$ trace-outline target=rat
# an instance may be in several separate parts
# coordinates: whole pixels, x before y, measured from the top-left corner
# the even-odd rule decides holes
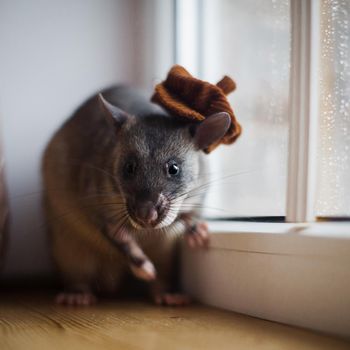
[[[208,182],[207,161],[204,150],[223,136],[230,126],[230,116],[224,112],[214,114],[201,121],[184,121],[151,102],[143,93],[132,87],[120,85],[108,88],[90,98],[78,108],[53,136],[44,152],[43,163],[44,206],[53,260],[63,281],[64,290],[56,296],[56,303],[68,305],[89,305],[96,302],[96,293],[103,292],[117,293],[128,275],[145,282],[152,300],[159,305],[183,305],[189,303],[189,296],[173,290],[173,284],[179,241],[184,238],[190,247],[206,247],[209,241],[208,226],[201,218],[200,208],[204,195],[195,195],[195,191]]]

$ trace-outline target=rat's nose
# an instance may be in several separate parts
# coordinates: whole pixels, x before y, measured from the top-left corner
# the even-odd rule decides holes
[[[149,201],[138,205],[136,212],[136,215],[138,219],[146,224],[150,225],[155,224],[158,218],[158,213],[154,205],[151,201]]]

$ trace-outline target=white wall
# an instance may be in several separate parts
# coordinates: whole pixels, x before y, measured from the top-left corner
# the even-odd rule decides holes
[[[3,142],[6,165],[6,176],[10,199],[10,207],[12,219],[9,248],[5,265],[5,275],[46,273],[50,268],[40,203],[41,190],[39,172],[41,153],[50,136],[62,121],[69,116],[76,106],[90,94],[107,85],[117,82],[143,83],[137,75],[135,64],[143,61],[137,50],[137,27],[134,22],[143,14],[136,14],[138,0],[64,0],[56,1],[34,0],[1,0],[0,6],[0,115],[2,120]]]

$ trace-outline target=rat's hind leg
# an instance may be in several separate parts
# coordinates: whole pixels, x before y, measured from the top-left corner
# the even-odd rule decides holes
[[[189,296],[179,290],[180,289],[178,272],[179,242],[179,237],[174,239],[165,239],[157,243],[158,250],[154,250],[154,254],[150,256],[154,262],[157,269],[157,278],[149,284],[149,288],[150,296],[153,302],[158,305],[171,306],[184,306],[190,304],[191,300]]]
[[[181,293],[161,293],[154,296],[154,301],[157,305],[172,306],[185,306],[190,304],[191,300],[189,296],[185,294]]]
[[[191,299],[188,295],[184,293],[180,293],[168,292],[169,289],[167,288],[165,283],[159,279],[153,283],[150,288],[151,297],[154,303],[158,305],[169,306],[185,306],[191,304]]]
[[[79,277],[76,273],[73,277],[71,273],[68,280],[66,275],[65,283],[66,287],[64,292],[60,293],[56,296],[56,303],[71,306],[84,306],[93,304],[97,302],[97,299],[93,291],[103,295],[113,295],[119,291],[127,270],[126,264],[121,260],[122,256],[115,256],[108,258],[96,255],[95,259],[96,263],[93,270],[89,271],[93,273],[88,274],[86,269],[83,276],[80,271]],[[94,257],[91,257],[91,261],[93,261]]]
[[[72,289],[67,290],[69,291],[62,292],[56,295],[55,302],[60,305],[75,306],[89,306],[96,303],[97,300],[95,296],[88,287],[84,292],[84,288],[78,287],[79,288],[75,291]]]
[[[53,231],[59,227],[54,227],[52,231],[52,244],[54,260],[58,271],[61,276],[64,287],[64,290],[57,295],[55,299],[56,303],[63,305],[70,305],[74,306],[83,305],[90,305],[96,302],[96,298],[93,293],[94,282],[97,277],[97,259],[96,254],[80,241],[77,235],[69,235],[67,230],[61,231]]]
[[[96,303],[97,299],[93,292],[93,279],[97,277],[93,273],[86,270],[84,271],[77,271],[77,269],[71,267],[70,271],[64,270],[61,265],[59,268],[61,270],[61,274],[63,278],[64,290],[56,295],[55,300],[56,304],[71,306],[87,306]]]

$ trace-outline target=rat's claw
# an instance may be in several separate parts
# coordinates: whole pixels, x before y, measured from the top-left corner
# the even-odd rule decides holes
[[[152,281],[156,279],[156,271],[154,266],[151,261],[147,260],[146,260],[139,266],[137,266],[133,264],[130,265],[131,270],[134,275],[138,278],[147,281]]]
[[[208,226],[206,222],[199,222],[192,226],[190,230],[186,233],[185,238],[189,246],[189,247],[193,248],[198,247],[207,247],[209,243],[209,239]]]

